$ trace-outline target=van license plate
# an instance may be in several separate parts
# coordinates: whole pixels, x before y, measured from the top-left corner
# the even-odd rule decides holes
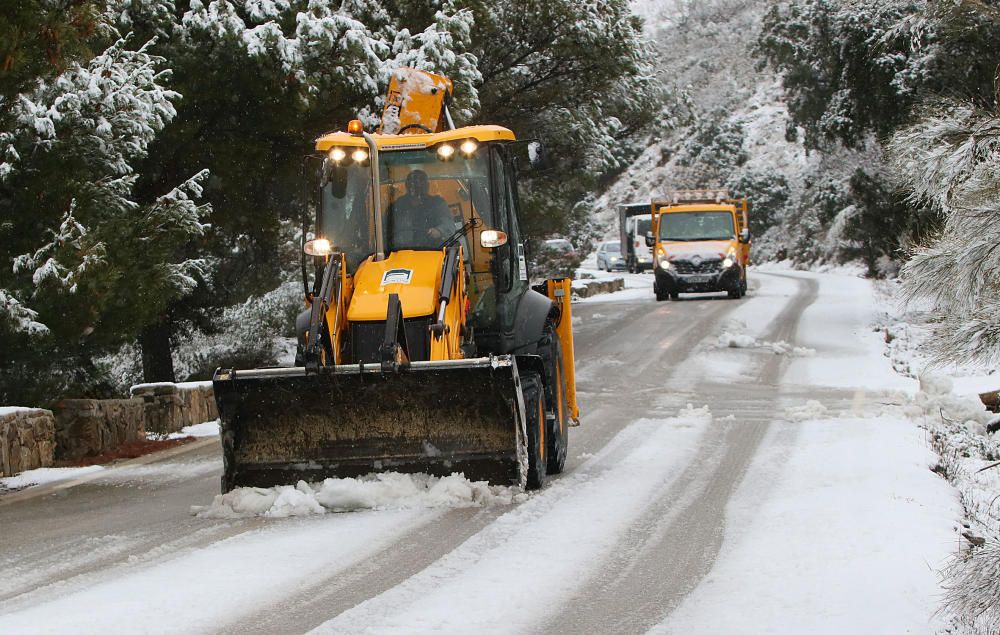
[[[692,283],[701,283],[708,282],[711,278],[711,276],[705,275],[692,275],[686,277],[686,281]]]

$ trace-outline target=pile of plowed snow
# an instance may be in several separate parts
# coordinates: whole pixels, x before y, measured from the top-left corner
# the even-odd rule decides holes
[[[717,348],[762,349],[769,350],[777,355],[801,357],[809,357],[815,355],[815,350],[810,348],[797,346],[782,340],[771,342],[759,340],[748,333],[746,323],[734,319],[727,322],[718,337]]]
[[[460,474],[438,477],[421,474],[403,474],[390,472],[370,475],[359,478],[328,479],[318,484],[311,484],[301,481],[295,486],[281,486],[269,488],[242,487],[216,497],[210,506],[192,506],[191,511],[197,517],[227,519],[261,516],[271,518],[281,518],[371,509],[397,509],[443,507],[467,507],[511,504],[525,499],[526,495],[515,487],[493,486],[484,481],[470,481]]]

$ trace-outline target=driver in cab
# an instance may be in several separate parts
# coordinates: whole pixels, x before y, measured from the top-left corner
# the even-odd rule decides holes
[[[414,169],[405,177],[406,193],[391,205],[388,216],[388,233],[391,245],[396,249],[421,249],[436,250],[441,248],[443,241],[455,232],[455,223],[446,201],[440,196],[429,194],[429,176],[422,170]]]

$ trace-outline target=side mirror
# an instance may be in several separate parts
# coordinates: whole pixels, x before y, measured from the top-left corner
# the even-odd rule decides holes
[[[738,239],[740,243],[749,243],[751,236],[749,228],[745,228],[739,232]]]
[[[655,239],[654,235],[651,231],[646,233],[645,238],[645,242],[647,247],[655,247]]]
[[[483,248],[494,248],[502,246],[506,244],[508,240],[507,234],[505,232],[498,230],[483,230],[480,234],[480,243]]]
[[[533,170],[544,170],[548,168],[548,162],[544,147],[540,141],[532,141],[527,144],[528,158],[529,164]]]

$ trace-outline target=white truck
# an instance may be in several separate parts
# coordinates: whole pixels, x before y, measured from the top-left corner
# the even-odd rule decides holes
[[[651,229],[651,206],[649,202],[622,205],[619,210],[621,251],[626,263],[626,268],[631,273],[636,273],[653,269],[654,265],[651,248],[646,245],[645,236]]]

